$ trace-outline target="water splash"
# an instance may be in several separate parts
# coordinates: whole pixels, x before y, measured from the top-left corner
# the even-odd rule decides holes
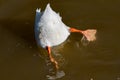
[[[65,58],[59,53],[53,53],[54,55],[55,60],[58,62],[58,66],[61,68],[65,63]]]
[[[47,79],[51,80],[55,80],[64,76],[65,76],[65,73],[62,71],[58,71],[57,70],[56,75],[50,76],[52,75],[46,75]]]
[[[65,63],[65,59],[64,58],[60,53],[60,51],[59,53],[60,49],[64,46],[60,46],[58,47],[52,48],[52,55],[55,60],[55,62],[56,60],[58,64],[57,64],[59,68],[58,70],[55,66],[57,65],[53,62],[51,62],[49,56],[46,57],[46,63],[48,70],[48,75],[46,75],[47,79],[51,80],[55,80],[59,78],[63,78],[61,77],[65,76],[65,74],[63,70],[62,72],[62,68]]]
[[[65,75],[64,71],[63,71],[56,69],[55,64],[56,63],[51,62],[50,59],[47,59],[46,62],[48,70],[48,75],[46,75],[47,79],[51,80],[55,80],[59,78],[62,78],[64,75],[65,77]],[[59,64],[59,63],[58,62],[58,64]],[[60,67],[60,66],[59,65],[59,67]]]
[[[85,46],[86,46],[90,43],[84,35],[81,40],[82,45]]]

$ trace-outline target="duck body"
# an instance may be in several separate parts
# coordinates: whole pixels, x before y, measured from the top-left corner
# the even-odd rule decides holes
[[[88,41],[90,42],[91,41],[97,40],[96,39],[95,35],[97,31],[95,29],[81,30],[80,30],[66,26],[62,21],[60,16],[58,15],[60,14],[58,14],[51,9],[50,4],[47,4],[46,9],[45,7],[45,11],[41,12],[41,10],[39,9],[36,10],[35,25],[35,38],[38,46],[40,46],[44,48],[48,51],[48,55],[51,62],[55,64],[56,71],[60,70],[59,69],[59,66],[57,61],[56,60],[52,55],[51,53],[52,51],[51,52],[51,47],[56,46],[62,43],[67,39],[70,34],[70,33],[75,32],[82,34],[83,34],[83,41],[84,39],[84,38]]]
[[[44,12],[41,12],[40,9],[37,9],[36,12],[35,27],[35,37],[38,44],[39,45],[44,48],[47,46],[51,46],[50,47],[58,45],[64,42],[70,34],[69,29],[70,28],[66,26],[62,21],[60,16],[58,15],[60,14],[58,14],[52,10],[49,4],[48,4]]]

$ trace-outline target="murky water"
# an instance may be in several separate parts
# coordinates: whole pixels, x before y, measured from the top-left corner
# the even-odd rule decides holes
[[[62,78],[58,80],[120,80],[120,50],[119,46],[120,36],[119,37],[120,31],[119,33],[120,25],[120,9],[119,11],[120,5],[120,1],[118,0],[91,0],[93,1],[87,0],[71,0],[67,1],[63,0],[53,0],[49,1],[43,0],[19,0],[21,1],[15,0],[1,0],[0,3],[0,80],[46,80],[47,68],[44,58],[39,56],[39,52],[41,55],[41,49],[38,49],[34,38],[34,23],[35,11],[37,7],[39,7],[43,10],[48,2],[50,2],[52,7],[55,11],[60,12],[60,16],[61,15],[64,22],[65,23],[71,27],[74,27],[79,29],[83,29],[94,28],[98,30],[97,36],[97,40],[94,42],[84,47],[80,41],[82,37],[82,35],[75,33],[71,34],[71,35],[66,42],[58,51],[62,56],[65,60],[64,66],[62,66],[63,70],[67,74]],[[56,47],[59,48],[59,46]]]

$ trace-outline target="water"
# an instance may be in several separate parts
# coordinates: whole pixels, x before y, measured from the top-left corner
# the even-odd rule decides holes
[[[47,67],[43,57],[38,55],[45,51],[44,50],[38,49],[36,43],[34,39],[34,23],[35,11],[37,7],[39,7],[43,10],[48,2],[50,2],[52,7],[55,11],[60,12],[60,14],[65,24],[69,25],[71,27],[82,29],[94,28],[98,30],[97,35],[97,39],[94,43],[90,43],[86,46],[83,46],[81,42],[82,35],[75,33],[71,34],[68,39],[62,47],[63,48],[58,49],[59,52],[65,60],[65,62],[63,66],[62,65],[62,69],[65,73],[65,76],[62,78],[57,80],[120,80],[120,56],[119,43],[120,39],[119,34],[119,29],[120,23],[119,25],[120,17],[120,9],[119,11],[120,5],[119,6],[120,1],[118,0],[91,0],[93,1],[87,0],[71,0],[67,1],[63,0],[53,1],[54,0],[49,1],[45,0],[20,0],[22,1],[14,0],[6,0],[2,1],[2,0],[0,2],[0,58],[0,80],[48,80],[46,79],[47,71]]]

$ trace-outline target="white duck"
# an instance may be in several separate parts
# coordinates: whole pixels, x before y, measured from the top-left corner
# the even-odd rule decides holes
[[[58,15],[60,14],[58,14],[51,9],[50,4],[47,4],[47,5],[44,12],[41,12],[40,9],[38,9],[36,10],[35,25],[35,36],[38,46],[40,46],[46,49],[48,52],[51,62],[54,62],[56,66],[57,70],[59,67],[57,61],[52,57],[51,52],[51,47],[56,46],[62,43],[67,39],[71,32],[77,32],[81,33],[85,36],[88,41],[94,41],[96,39],[95,36],[96,30],[93,29],[87,30],[84,31],[73,28],[71,28],[65,25],[62,21],[60,16]]]

